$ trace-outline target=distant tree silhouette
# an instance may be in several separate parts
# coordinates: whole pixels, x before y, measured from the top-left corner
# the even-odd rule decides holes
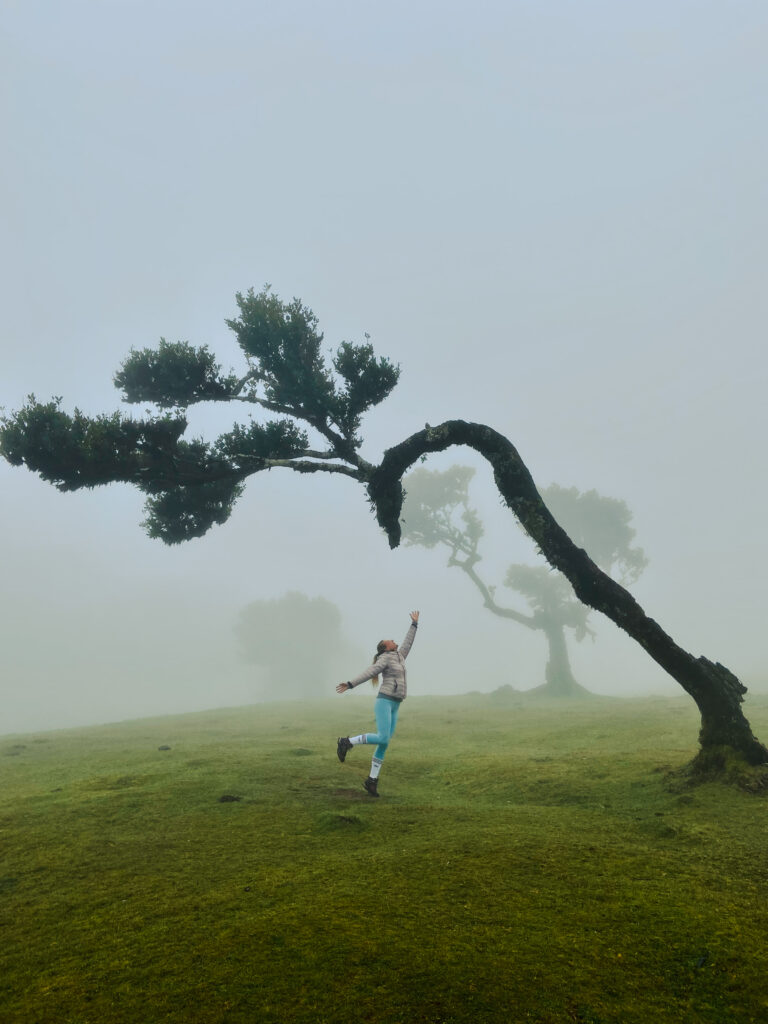
[[[310,597],[300,592],[290,591],[278,598],[255,600],[242,609],[234,627],[240,650],[245,660],[264,669],[267,675],[268,692],[274,700],[327,696],[352,662],[350,649],[342,634],[342,615],[337,606],[323,597]]]
[[[573,676],[565,632],[570,629],[578,642],[593,633],[588,626],[588,607],[576,599],[571,585],[564,576],[543,566],[509,565],[503,584],[522,596],[531,610],[527,613],[499,602],[496,587],[483,579],[478,570],[483,524],[476,509],[470,506],[469,484],[476,470],[464,466],[455,465],[444,471],[431,471],[419,466],[403,480],[406,494],[402,520],[403,538],[407,544],[431,548],[439,545],[449,551],[447,566],[460,568],[480,593],[485,607],[494,614],[544,634],[548,647],[545,683],[536,690],[553,696],[572,697],[586,693]],[[542,492],[542,497],[572,538],[587,548],[598,565],[608,573],[615,567],[621,572],[623,583],[636,580],[647,562],[641,549],[630,546],[635,532],[630,526],[631,514],[624,502],[590,491],[585,493],[553,485]]]
[[[729,747],[754,765],[768,762],[768,749],[754,737],[741,705],[746,688],[726,667],[683,650],[563,529],[540,496],[528,470],[511,441],[487,425],[452,419],[420,430],[387,450],[377,465],[360,456],[362,415],[389,395],[399,379],[399,367],[375,355],[371,344],[342,343],[327,365],[316,316],[297,299],[284,303],[267,288],[237,296],[239,316],[229,322],[245,358],[245,373],[225,373],[207,348],[162,341],[157,349],[132,350],[114,379],[126,402],[155,404],[161,412],[141,419],[112,414],[89,417],[77,410],[69,416],[58,398],[40,404],[32,394],[22,409],[0,420],[0,452],[12,465],[25,465],[65,492],[120,481],[136,485],[147,495],[146,531],[170,544],[201,536],[214,524],[226,521],[249,476],[274,468],[342,474],[361,483],[392,548],[401,543],[402,476],[424,456],[459,444],[473,448],[488,461],[501,497],[553,567],[567,576],[581,602],[604,613],[638,642],[695,700],[701,714],[700,742],[708,764],[718,762],[720,748]],[[199,439],[185,440],[187,406],[208,401],[242,404],[277,418],[239,423],[212,443]],[[320,447],[312,447],[306,427],[320,440]]]

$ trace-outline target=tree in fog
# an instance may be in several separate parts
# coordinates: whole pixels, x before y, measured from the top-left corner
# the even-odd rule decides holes
[[[477,510],[469,505],[469,484],[476,470],[456,464],[443,472],[418,468],[403,479],[406,494],[402,519],[403,538],[407,544],[431,548],[439,546],[448,550],[448,567],[459,567],[481,595],[485,607],[494,614],[532,630],[542,632],[549,648],[544,683],[538,690],[553,696],[575,696],[585,692],[574,677],[568,653],[566,630],[579,642],[592,633],[588,626],[588,607],[576,599],[572,586],[563,575],[541,565],[510,564],[503,579],[504,586],[517,593],[529,607],[525,612],[497,599],[497,587],[483,578],[478,567],[483,526]],[[625,583],[636,581],[647,562],[642,549],[632,546],[631,513],[624,502],[600,495],[594,490],[585,493],[553,485],[542,492],[543,499],[574,541],[588,550],[593,560],[607,573],[617,569]]]
[[[235,632],[242,656],[248,662],[262,669],[266,677],[267,695],[276,700],[303,697],[320,697],[329,695],[331,684],[337,683],[352,662],[351,653],[342,635],[342,616],[337,606],[323,597],[311,598],[301,592],[288,592],[279,598],[255,600],[242,609],[235,624]]]
[[[400,369],[386,358],[377,358],[371,345],[342,342],[328,364],[316,315],[298,299],[283,302],[267,288],[237,295],[239,316],[226,322],[237,338],[246,363],[239,373],[223,371],[208,347],[162,341],[157,348],[131,351],[114,378],[125,402],[156,405],[158,412],[141,418],[114,413],[90,417],[77,409],[68,415],[58,398],[39,403],[32,394],[21,410],[0,419],[0,452],[12,465],[25,465],[64,492],[120,481],[135,485],[147,496],[145,526],[149,534],[171,544],[201,536],[214,524],[226,522],[249,477],[274,469],[339,474],[359,482],[392,548],[401,543],[402,477],[425,455],[466,444],[489,462],[499,494],[552,567],[566,575],[580,601],[605,614],[637,641],[696,701],[701,717],[699,764],[722,762],[722,747],[730,747],[752,764],[768,763],[768,749],[754,736],[741,706],[746,688],[724,665],[686,652],[565,531],[545,503],[519,453],[508,439],[487,425],[455,419],[422,429],[387,449],[377,465],[360,455],[362,415],[385,399],[397,384]],[[213,442],[187,437],[186,408],[201,401],[243,405],[268,419],[239,422]]]

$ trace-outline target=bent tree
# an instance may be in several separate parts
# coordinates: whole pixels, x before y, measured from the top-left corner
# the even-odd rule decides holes
[[[497,587],[487,582],[477,568],[482,559],[480,544],[484,530],[479,514],[469,503],[469,484],[476,470],[455,464],[444,471],[432,471],[419,466],[404,478],[406,496],[401,519],[404,543],[429,548],[439,546],[449,552],[447,566],[459,568],[480,594],[485,608],[493,614],[545,636],[548,652],[544,684],[533,691],[553,697],[577,697],[589,693],[574,678],[568,653],[567,630],[579,641],[594,634],[587,624],[589,608],[575,598],[572,587],[562,574],[552,571],[543,565],[510,564],[504,578],[504,585],[521,596],[530,608],[527,613],[498,600]],[[641,548],[631,546],[635,531],[630,527],[631,513],[625,502],[600,495],[594,490],[582,493],[575,489],[552,485],[540,493],[570,537],[588,550],[591,558],[607,573],[618,569],[623,583],[636,581],[648,562]]]
[[[470,446],[488,462],[501,497],[552,567],[561,571],[583,603],[604,614],[637,641],[693,698],[701,712],[700,756],[720,747],[731,748],[751,764],[768,763],[768,749],[754,736],[741,706],[746,688],[723,664],[685,652],[640,606],[623,586],[611,578],[572,540],[550,512],[516,448],[506,437],[487,425],[455,419],[424,428],[387,449],[377,465],[360,456],[362,415],[389,395],[399,379],[399,369],[386,358],[377,358],[370,344],[341,343],[328,366],[321,350],[323,339],[314,313],[297,299],[284,303],[267,288],[237,295],[239,315],[226,323],[234,332],[245,359],[244,373],[224,372],[208,348],[162,341],[156,349],[132,350],[113,380],[127,403],[152,403],[161,411],[144,419],[113,413],[89,418],[77,409],[69,416],[58,398],[41,404],[32,395],[19,411],[0,420],[0,452],[12,465],[25,465],[64,492],[120,481],[138,486],[147,496],[145,526],[149,534],[171,544],[201,536],[215,523],[225,523],[249,476],[275,468],[341,474],[359,481],[392,548],[401,543],[402,478],[421,457],[456,446]],[[185,438],[187,407],[208,401],[238,403],[274,416],[262,422],[239,423],[213,442]]]

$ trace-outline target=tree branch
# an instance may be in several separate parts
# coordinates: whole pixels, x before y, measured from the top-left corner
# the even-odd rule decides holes
[[[448,565],[454,567],[459,567],[475,585],[482,595],[485,607],[498,616],[510,619],[531,629],[538,629],[535,618],[497,604],[491,591],[474,569],[475,562],[479,560],[479,556],[470,557],[464,563],[451,554]]]
[[[305,421],[333,444],[333,449],[327,453],[308,452],[313,458],[342,458],[366,474],[372,472],[374,467],[359,455],[350,440],[332,429],[327,423],[312,415],[302,408],[284,405],[252,394],[228,396],[227,401],[234,401],[257,405],[269,411]],[[238,383],[244,385],[249,379],[266,379],[250,373]]]
[[[363,478],[358,470],[345,465],[334,464],[330,465],[320,464],[303,460],[279,459],[263,459],[263,468],[288,468],[301,473],[325,472],[346,475],[359,481]]]

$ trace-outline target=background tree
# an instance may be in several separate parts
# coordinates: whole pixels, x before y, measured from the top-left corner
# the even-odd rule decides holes
[[[392,548],[401,543],[402,477],[421,457],[459,444],[473,448],[489,462],[501,497],[553,568],[567,576],[579,600],[605,614],[637,641],[694,698],[701,713],[700,761],[717,762],[726,746],[754,765],[768,762],[768,749],[754,736],[741,706],[746,688],[726,667],[683,650],[562,528],[544,502],[513,443],[489,426],[455,419],[419,431],[388,449],[377,466],[361,458],[359,430],[363,414],[386,398],[398,382],[399,370],[387,358],[376,358],[371,345],[342,342],[328,366],[322,353],[323,338],[313,313],[296,298],[285,304],[268,289],[236,295],[240,316],[226,323],[234,331],[245,359],[245,374],[224,373],[208,349],[179,342],[131,352],[114,378],[126,402],[155,404],[161,412],[140,420],[116,414],[88,417],[77,409],[70,417],[57,399],[41,404],[31,395],[23,409],[0,420],[0,452],[13,465],[25,465],[63,491],[120,481],[137,485],[147,496],[147,532],[171,544],[202,535],[214,524],[226,521],[248,477],[279,466],[303,473],[341,473],[361,483]],[[241,403],[279,418],[239,424],[212,443],[199,439],[185,440],[187,406],[204,401]],[[306,427],[321,443],[313,448]]]
[[[242,609],[235,626],[235,632],[242,655],[246,661],[263,669],[267,675],[265,695],[275,700],[329,696],[334,685],[350,674],[355,665],[364,663],[366,656],[350,648],[342,634],[342,617],[337,605],[322,597],[311,598],[300,592],[291,591],[278,598],[255,600]]]
[[[533,630],[542,631],[547,639],[548,653],[544,685],[536,689],[551,696],[576,696],[587,692],[575,681],[569,660],[565,630],[571,630],[578,642],[593,632],[588,628],[588,608],[576,599],[572,587],[565,577],[542,566],[510,565],[504,578],[504,585],[520,594],[528,604],[531,612],[525,613],[498,603],[495,587],[482,579],[477,567],[482,557],[478,548],[484,531],[478,512],[469,505],[469,484],[476,471],[468,467],[455,465],[444,471],[431,471],[421,467],[408,474],[404,481],[406,497],[403,509],[403,536],[407,544],[431,548],[439,545],[449,550],[448,566],[460,568],[482,595],[485,608],[493,613]],[[642,549],[630,546],[635,532],[630,526],[631,513],[623,501],[602,496],[593,490],[585,493],[553,485],[542,492],[542,497],[571,537],[588,550],[596,563],[607,573],[617,568],[624,582],[636,581],[647,562]]]

